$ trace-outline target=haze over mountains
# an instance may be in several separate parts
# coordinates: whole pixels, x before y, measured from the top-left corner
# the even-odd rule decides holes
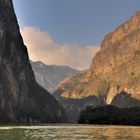
[[[13,6],[12,0],[0,0],[0,78],[1,76],[0,85],[0,122],[5,123],[19,123],[42,122],[48,123],[53,122],[65,122],[65,113],[61,105],[57,102],[55,98],[51,95],[44,89],[38,85],[35,79],[29,60],[26,47],[23,43],[22,37],[21,37],[18,25]]]
[[[74,69],[68,66],[61,66],[51,65],[47,65],[40,61],[35,61],[37,62],[30,61],[31,63],[32,68],[34,72],[36,80],[38,83],[39,84],[43,87],[50,92],[53,92],[59,83],[63,81],[64,79],[75,75],[81,72],[81,71]]]
[[[54,93],[54,94],[58,100],[64,107],[67,111],[67,115],[70,122],[76,121],[80,111],[88,105],[94,105],[92,106],[111,104],[120,107],[127,107],[140,106],[140,47],[140,10],[133,15],[130,20],[120,26],[112,32],[106,35],[102,42],[101,46],[101,50],[96,54],[92,61],[90,68],[86,71],[70,78],[61,84]]]

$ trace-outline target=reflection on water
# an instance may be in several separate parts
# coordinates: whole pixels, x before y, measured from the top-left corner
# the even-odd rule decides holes
[[[71,126],[63,125],[65,126],[59,125],[61,126],[39,126],[23,127],[25,126],[17,127],[0,127],[0,140],[140,140],[140,127],[134,127],[128,126],[130,127],[122,126],[105,126],[85,125],[69,125]]]

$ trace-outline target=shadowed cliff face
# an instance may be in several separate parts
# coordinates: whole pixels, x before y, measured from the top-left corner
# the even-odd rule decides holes
[[[86,98],[90,96],[96,96],[99,101],[97,101],[106,104],[111,104],[122,107],[140,106],[140,49],[140,12],[138,12],[133,16],[132,16],[130,20],[120,26],[114,31],[105,36],[101,46],[101,49],[94,57],[90,67],[87,71],[68,79],[60,84],[55,92],[55,96],[60,100],[63,106],[68,103],[61,101],[61,98],[65,98],[65,100],[74,99],[82,99]],[[127,96],[121,96],[122,91],[129,95],[129,100]],[[97,102],[92,101],[94,106],[98,105]],[[82,106],[80,109],[83,110]],[[62,92],[57,93],[62,90]]]
[[[20,34],[19,29],[13,7],[12,0],[0,0],[0,122],[27,122],[31,121],[36,122],[61,122],[65,121],[65,114],[62,108],[54,98],[46,91],[37,84],[34,77],[29,61],[26,47],[24,45],[22,38]]]

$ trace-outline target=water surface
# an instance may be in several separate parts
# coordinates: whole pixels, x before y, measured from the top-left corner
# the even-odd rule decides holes
[[[0,140],[140,140],[140,127],[128,126],[104,126],[96,125],[98,126],[92,125],[59,125],[57,126],[18,126],[0,127]]]

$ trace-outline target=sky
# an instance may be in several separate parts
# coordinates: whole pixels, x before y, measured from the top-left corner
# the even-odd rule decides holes
[[[106,34],[114,30],[118,26],[128,20],[136,11],[140,10],[140,0],[13,0],[16,14],[17,16],[21,31],[24,41],[27,47],[30,58],[34,61],[40,60],[49,65],[53,64],[60,65],[68,65],[74,68],[81,69],[85,69],[89,67],[92,59],[99,50],[100,45],[101,41]]]

